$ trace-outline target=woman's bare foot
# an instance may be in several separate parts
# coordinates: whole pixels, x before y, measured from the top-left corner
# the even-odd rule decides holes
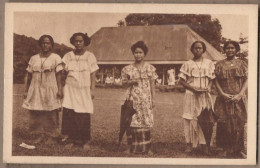
[[[128,149],[125,150],[121,153],[126,154],[130,154],[130,150]]]
[[[227,157],[227,151],[226,150],[222,150],[218,153],[219,155],[219,156],[223,157]]]
[[[74,144],[73,143],[69,143],[65,145],[65,148],[70,148],[74,147]]]
[[[150,149],[147,154],[149,156],[153,156],[154,154]]]
[[[43,142],[44,138],[45,138],[44,135],[39,135],[41,136],[34,141],[35,144],[39,144]]]
[[[90,146],[89,142],[88,142],[84,144],[83,147],[84,150],[90,150],[91,147]]]
[[[192,148],[191,144],[187,144],[186,146],[185,153],[191,153],[192,152]]]

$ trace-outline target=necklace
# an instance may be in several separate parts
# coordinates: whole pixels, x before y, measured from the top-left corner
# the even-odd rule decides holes
[[[201,61],[200,68],[198,65],[194,60],[194,62],[198,68],[201,73],[201,70],[203,59]]]
[[[134,63],[134,66],[137,70],[139,74],[139,78],[141,81],[141,86],[143,89],[143,80],[141,76],[141,69],[143,68],[144,64],[145,63],[142,63],[138,64]],[[138,65],[138,66],[137,67],[137,65]]]
[[[225,59],[229,62],[230,66],[234,66],[233,61],[232,63],[233,59]]]
[[[76,61],[78,64],[80,57],[80,55],[75,55]],[[78,58],[77,59],[77,57],[78,57]]]
[[[194,61],[194,62],[198,69],[199,69],[199,73],[200,83],[200,89],[201,87],[201,71],[203,59],[202,57],[201,63],[199,68],[198,64]]]
[[[42,83],[42,74],[44,71],[43,67],[45,62],[46,62],[47,58],[48,60],[49,54],[46,58],[45,56],[44,62],[42,56],[41,58],[42,54],[41,53],[40,57],[41,63],[41,71],[40,69],[41,77],[41,85]]]

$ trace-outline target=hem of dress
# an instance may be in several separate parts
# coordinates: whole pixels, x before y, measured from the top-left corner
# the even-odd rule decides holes
[[[153,126],[154,125],[150,126],[139,126],[141,125],[137,126],[134,126],[130,125],[131,128],[152,128]]]
[[[49,112],[60,109],[62,108],[60,107],[48,109],[40,109],[26,106],[22,105],[22,107],[28,110],[42,111],[51,111]]]
[[[80,110],[81,111],[76,111],[76,109],[72,107],[65,106],[63,105],[62,107],[73,110],[75,113],[86,113],[93,114],[93,112],[82,111]]]
[[[197,117],[193,117],[189,116],[183,114],[182,117],[184,119],[192,120],[195,119],[197,120]]]

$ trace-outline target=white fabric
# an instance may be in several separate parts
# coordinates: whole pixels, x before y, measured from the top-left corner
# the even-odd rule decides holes
[[[38,110],[51,111],[57,109],[61,107],[61,104],[60,99],[57,98],[58,86],[57,87],[56,73],[63,69],[62,64],[61,66],[62,61],[59,55],[53,53],[46,58],[41,58],[39,54],[32,56],[29,62],[29,64],[26,70],[30,73],[32,74],[32,78],[26,99],[24,101],[22,107],[31,110]]]
[[[96,60],[95,56],[91,53],[87,51],[82,55],[79,56],[75,55],[73,51],[68,53],[63,57],[63,61],[65,66],[65,70],[69,72],[68,73],[66,81],[64,88],[64,98],[62,104],[62,106],[67,108],[72,109],[76,112],[81,113],[93,113],[93,103],[91,97],[90,89],[91,81],[90,74],[95,71],[99,69]]]
[[[183,64],[180,70],[179,77],[186,81],[190,86],[204,89],[208,87],[209,81],[210,79],[214,79],[215,77],[214,71],[215,67],[213,62],[203,57],[203,61],[195,63],[192,59],[188,61]],[[210,93],[195,94],[191,91],[186,89],[186,93],[184,98],[183,115],[182,117],[188,119],[195,119],[199,116],[202,109],[208,108],[208,109],[213,107],[213,104]]]
[[[207,93],[196,94],[189,90],[186,90],[186,93],[184,97],[183,111],[184,125],[184,131],[186,143],[191,143],[194,148],[199,144],[206,144],[205,140],[204,135],[198,123],[197,117],[198,117],[203,109],[208,108],[213,108],[213,102],[212,104],[211,94]],[[208,88],[209,80],[215,78],[214,70],[215,68],[213,62],[207,59],[203,58],[202,62],[196,62],[196,63],[192,60],[187,61],[181,66],[179,77],[186,81],[190,86],[199,88],[203,89]]]
[[[196,148],[198,144],[206,144],[206,143],[203,132],[197,121],[198,120],[192,120],[184,119],[184,129],[185,139],[186,143],[191,143],[193,148]]]
[[[167,71],[169,77],[168,80],[168,85],[175,85],[175,70],[173,69],[171,69]]]

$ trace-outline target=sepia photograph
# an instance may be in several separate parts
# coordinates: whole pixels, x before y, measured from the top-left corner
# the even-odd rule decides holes
[[[6,3],[5,44],[4,145],[4,162],[8,163],[101,164],[202,165],[256,165],[257,95],[257,47],[258,5],[156,4],[90,4]]]

